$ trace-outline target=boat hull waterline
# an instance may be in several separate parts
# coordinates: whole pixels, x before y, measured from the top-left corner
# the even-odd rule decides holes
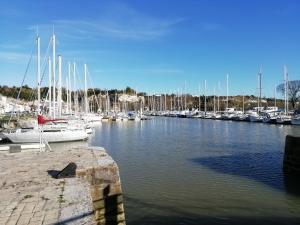
[[[31,130],[23,132],[18,132],[4,133],[5,136],[13,143],[25,143],[40,142],[40,134],[42,138],[42,139],[49,143],[60,142],[66,142],[88,140],[88,135],[85,130],[71,130],[49,131],[45,131],[40,133],[37,129],[33,129],[35,130]]]

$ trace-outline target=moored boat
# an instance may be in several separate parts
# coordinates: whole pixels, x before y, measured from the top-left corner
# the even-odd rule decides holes
[[[294,117],[291,119],[291,124],[294,125],[300,125],[300,116],[299,115]]]
[[[58,142],[66,142],[75,141],[86,140],[88,137],[87,132],[83,129],[49,129],[49,128],[44,130],[35,128],[33,129],[23,129],[22,128],[12,131],[4,132],[3,135],[7,138],[13,143],[31,143],[40,142],[40,140],[45,141],[49,143]]]

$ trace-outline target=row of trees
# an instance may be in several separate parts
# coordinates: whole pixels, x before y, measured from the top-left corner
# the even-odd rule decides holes
[[[289,101],[291,104],[293,109],[297,108],[296,107],[296,104],[299,102],[300,96],[299,97],[300,91],[300,80],[296,80],[292,81],[288,81],[287,84],[288,89],[287,93]],[[283,83],[277,86],[277,91],[281,92],[284,97],[285,89],[285,84]]]
[[[22,100],[31,101],[36,99],[37,93],[36,89],[34,89],[26,85],[19,87],[14,86],[10,87],[5,85],[3,86],[0,85],[0,94],[8,97],[17,98],[19,92],[20,93],[19,98]],[[146,93],[138,93],[133,89],[127,86],[125,90],[112,89],[110,90],[105,90],[97,88],[93,89],[88,89],[88,96],[104,96],[108,93],[111,99],[115,97],[113,96],[119,95],[124,93],[130,95],[146,96]],[[300,99],[300,80],[288,81],[288,96],[291,107],[294,109],[299,107],[298,103]],[[187,105],[189,108],[197,106],[198,101],[196,97],[193,98],[192,96],[188,95]],[[41,87],[41,94],[42,98],[46,98],[48,93],[48,87]],[[285,84],[281,84],[277,86],[277,91],[281,93],[284,97],[285,88]],[[62,90],[62,97],[65,102],[67,97],[66,89],[64,87]],[[83,91],[79,91],[78,98],[79,96],[79,102],[83,101],[83,95],[84,97]],[[245,96],[245,99],[254,99],[254,96]],[[208,97],[208,102],[212,102],[212,97]],[[238,101],[230,101],[234,103],[242,102],[238,100]],[[272,100],[266,101],[271,104]],[[238,99],[238,95],[234,98]],[[278,101],[280,107],[280,101]],[[73,99],[74,94],[72,94]]]
[[[37,94],[37,90],[26,85],[19,87],[14,86],[10,87],[6,85],[1,86],[0,84],[0,93],[1,95],[13,98],[17,98],[18,97],[18,93],[20,93],[19,99],[29,101],[36,99]],[[99,95],[106,95],[108,92],[108,95],[112,96],[117,94],[121,94],[126,93],[124,94],[132,95],[136,93],[136,91],[130,87],[126,87],[126,89],[124,90],[113,89],[109,90],[105,90],[97,88],[93,89],[88,89],[88,96]],[[48,87],[42,87],[41,90],[41,94],[42,98],[46,98],[48,93]],[[65,100],[67,99],[66,90],[65,88],[62,88],[62,99]],[[83,90],[79,91],[79,101],[80,101],[83,95]],[[141,95],[145,95],[145,93],[138,93],[139,97]]]

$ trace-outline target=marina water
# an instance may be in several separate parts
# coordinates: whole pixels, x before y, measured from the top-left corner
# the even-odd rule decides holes
[[[226,121],[168,118],[157,118],[148,121],[109,123],[103,123],[97,127],[90,141],[91,144],[105,147],[118,164],[120,169],[125,201],[126,218],[128,224],[246,224],[294,224],[300,221],[300,187],[298,183],[285,177],[282,172],[282,164],[285,136],[289,134],[300,136],[300,127],[292,126],[269,125],[260,123],[249,123]]]

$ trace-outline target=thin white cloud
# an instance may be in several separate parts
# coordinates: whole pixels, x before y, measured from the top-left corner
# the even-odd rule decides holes
[[[54,24],[56,32],[59,32],[61,37],[76,39],[97,39],[103,37],[131,40],[150,40],[162,38],[170,33],[176,25],[184,21],[184,18],[171,18],[173,19],[158,18],[146,15],[132,8],[125,4],[115,3],[103,8],[99,12],[99,17],[95,19],[82,19],[78,20],[68,19],[57,20],[51,21],[51,24],[45,24],[41,26],[39,24],[39,29],[44,28],[53,30],[51,29]],[[36,26],[31,26],[30,29],[36,29]]]

